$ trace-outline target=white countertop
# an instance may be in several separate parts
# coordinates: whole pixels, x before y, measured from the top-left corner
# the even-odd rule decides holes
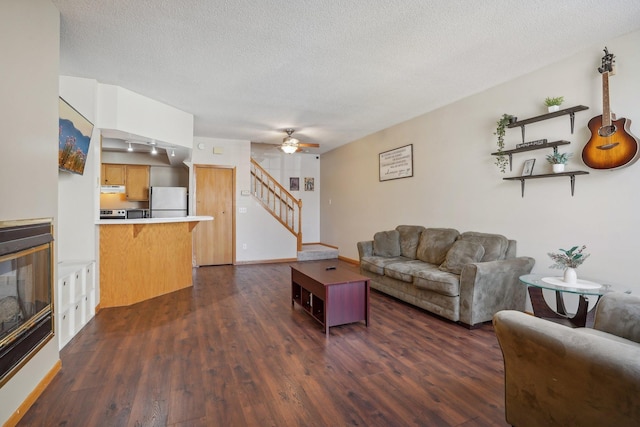
[[[96,225],[111,225],[134,224],[157,224],[168,223],[187,222],[191,222],[210,221],[214,219],[212,216],[188,216],[184,217],[160,218],[150,218],[128,219],[103,219],[96,221]]]

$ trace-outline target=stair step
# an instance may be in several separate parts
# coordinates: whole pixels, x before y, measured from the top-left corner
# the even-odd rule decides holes
[[[298,261],[306,261],[328,259],[334,259],[338,258],[338,250],[324,245],[315,244],[313,245],[303,245],[302,250],[297,252],[297,257]]]

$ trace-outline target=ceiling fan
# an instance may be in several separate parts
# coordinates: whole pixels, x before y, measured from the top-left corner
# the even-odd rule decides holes
[[[312,143],[305,143],[301,142],[296,138],[292,136],[294,129],[290,128],[284,130],[287,134],[287,136],[283,138],[283,142],[279,147],[282,151],[288,154],[292,154],[303,150],[301,149],[307,147],[312,148],[318,148],[320,144]]]

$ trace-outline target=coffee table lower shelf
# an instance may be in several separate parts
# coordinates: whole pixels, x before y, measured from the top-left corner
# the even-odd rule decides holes
[[[329,327],[362,321],[368,326],[369,320],[369,279],[349,272],[343,272],[339,270],[325,271],[308,267],[292,267],[291,283],[292,291],[292,307],[297,303],[318,322],[322,325],[326,335],[329,336]]]

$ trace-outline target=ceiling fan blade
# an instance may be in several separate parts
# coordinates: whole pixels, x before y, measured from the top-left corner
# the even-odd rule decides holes
[[[320,145],[316,143],[305,143],[299,142],[297,145],[300,147],[317,148],[319,148]]]
[[[270,143],[258,141],[251,141],[251,144],[258,144],[261,146],[266,146],[279,147],[283,144],[277,143]]]

